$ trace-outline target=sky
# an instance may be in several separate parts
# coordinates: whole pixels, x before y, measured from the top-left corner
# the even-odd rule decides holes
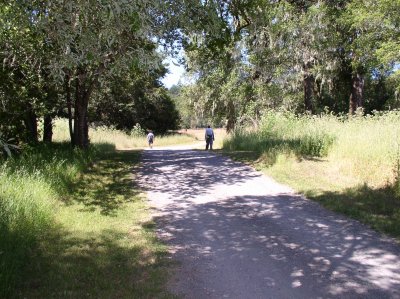
[[[161,80],[164,85],[168,88],[179,83],[180,80],[184,81],[183,78],[185,71],[182,65],[179,65],[175,59],[168,57],[170,58],[168,58],[164,60],[164,64],[166,64],[169,70],[169,73]]]

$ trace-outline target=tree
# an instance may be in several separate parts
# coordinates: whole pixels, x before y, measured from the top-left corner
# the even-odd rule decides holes
[[[108,0],[102,1],[69,1],[60,0],[47,2],[46,11],[40,23],[41,29],[45,32],[52,49],[50,56],[51,75],[60,83],[65,82],[66,94],[70,94],[73,89],[74,101],[73,108],[74,114],[73,143],[82,148],[87,148],[89,143],[88,134],[88,108],[93,92],[102,86],[106,80],[116,73],[122,73],[133,64],[143,67],[147,67],[153,64],[155,55],[155,44],[149,38],[155,34],[153,26],[156,22],[153,11],[157,10],[158,3],[153,0],[146,3],[139,1],[112,1]]]
[[[11,2],[5,1],[0,9],[1,20],[0,39],[0,55],[3,61],[1,72],[2,79],[0,84],[2,107],[0,113],[1,119],[7,119],[7,127],[2,127],[1,130],[21,140],[33,143],[38,142],[38,134],[37,119],[47,114],[44,138],[48,141],[51,137],[49,126],[51,122],[51,116],[59,107],[59,102],[56,85],[49,83],[47,54],[49,50],[48,45],[45,41],[45,35],[38,27],[40,8],[43,2],[37,1],[25,1]]]
[[[161,86],[158,78],[167,71],[163,68],[159,69],[155,69],[150,72],[145,72],[137,68],[132,68],[123,76],[115,76],[110,79],[103,88],[101,92],[96,92],[95,96],[97,100],[89,108],[89,114],[92,123],[102,125],[113,126],[119,129],[129,132],[137,123],[143,128],[151,129],[157,133],[164,133],[170,129],[176,129],[178,125],[179,116],[174,104],[165,88]]]
[[[399,76],[399,70],[393,71],[395,66],[400,63],[400,33],[398,29],[400,26],[400,0],[391,1],[387,0],[376,1],[368,0],[366,1],[354,0],[349,6],[350,15],[352,19],[352,24],[353,28],[358,28],[360,33],[358,37],[358,46],[361,53],[367,53],[375,59],[373,67],[379,67],[382,73],[387,72],[390,77],[395,78]],[[397,92],[400,92],[400,80],[393,79],[397,82]]]

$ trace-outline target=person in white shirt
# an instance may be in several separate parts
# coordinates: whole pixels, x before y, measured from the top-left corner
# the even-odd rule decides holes
[[[207,151],[210,148],[211,151],[212,149],[213,142],[215,138],[214,139],[214,134],[213,129],[209,126],[208,126],[205,131],[206,148]]]
[[[147,136],[147,141],[149,145],[150,148],[152,148],[155,136],[154,135],[152,131],[150,130]]]

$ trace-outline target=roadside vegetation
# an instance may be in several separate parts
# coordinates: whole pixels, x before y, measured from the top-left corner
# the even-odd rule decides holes
[[[399,186],[399,112],[388,112],[400,107],[399,1],[264,1],[145,1],[106,0],[98,1],[18,1],[4,0],[0,8],[0,191],[0,297],[18,296],[25,297],[121,297],[160,297],[163,293],[158,289],[164,249],[155,239],[148,217],[147,209],[130,176],[139,159],[139,149],[147,147],[146,130],[155,131],[155,147],[204,140],[204,130],[168,134],[177,128],[224,127],[231,134],[223,148],[239,159],[253,163],[297,190],[333,209],[355,217],[383,231],[400,237]],[[187,70],[183,83],[168,89],[161,83],[168,71],[168,55],[177,56]],[[215,148],[221,148],[225,130],[216,131]],[[319,115],[325,110],[344,117]],[[258,128],[253,130],[240,129],[250,126]],[[68,118],[68,123],[57,118]]]
[[[68,142],[59,142],[51,144],[41,144],[34,147],[25,147],[20,155],[1,162],[0,175],[0,297],[45,298],[112,298],[132,298],[167,297],[163,290],[163,282],[165,278],[165,258],[166,248],[156,240],[153,223],[151,221],[148,208],[135,182],[135,170],[138,166],[140,155],[140,148],[126,148],[133,145],[143,145],[143,137],[138,138],[130,136],[116,130],[108,130],[104,128],[91,131],[92,146],[86,152],[78,149],[72,150]],[[62,128],[65,122],[57,121],[55,128],[55,140],[61,140],[67,131]],[[194,138],[171,136],[156,141],[167,144]],[[115,147],[126,149],[119,152]]]
[[[314,116],[296,116],[290,113],[270,113],[265,115],[258,129],[248,130],[238,130],[225,140],[223,147],[225,151],[234,158],[251,164],[282,182],[291,186],[297,191],[333,210],[345,214],[370,225],[376,229],[400,238],[400,186],[399,182],[400,132],[400,112],[392,111],[374,115],[347,117],[338,117],[330,115]]]

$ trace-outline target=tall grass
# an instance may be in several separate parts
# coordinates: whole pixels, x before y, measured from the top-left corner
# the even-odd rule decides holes
[[[332,115],[312,116],[298,116],[288,113],[268,113],[264,117],[258,130],[239,130],[224,141],[224,148],[229,150],[244,151],[255,151],[272,165],[276,162],[277,156],[282,155],[287,157],[294,156],[298,159],[305,159],[314,157],[323,158],[336,164],[337,168],[345,175],[357,178],[360,182],[370,184],[374,186],[381,186],[389,182],[394,182],[396,175],[394,171],[400,135],[400,112],[394,111],[373,116],[337,117]]]
[[[400,238],[400,158],[400,111],[393,111],[366,116],[340,117],[331,115],[309,116],[297,116],[286,113],[269,113],[265,115],[258,129],[237,131],[225,141],[224,148],[231,151],[230,154],[238,159],[252,163],[257,167],[310,198],[320,202],[329,208],[360,220],[378,229]]]
[[[116,146],[121,149],[132,148],[141,148],[147,145],[144,137],[136,138],[119,131],[102,127],[89,131],[92,145],[88,151],[73,149],[69,144],[68,126],[64,120],[57,120],[54,130],[54,144],[40,144],[34,147],[24,147],[20,156],[0,161],[0,298],[18,297],[41,298],[55,297],[92,298],[108,298],[113,297],[128,298],[132,296],[145,297],[156,297],[163,291],[158,258],[166,249],[158,243],[152,230],[140,225],[150,220],[146,205],[141,199],[132,181],[132,168],[139,162],[139,151],[115,151]],[[165,143],[193,140],[193,137],[179,136],[175,139],[159,138]],[[137,281],[132,284],[132,274]]]
[[[0,171],[0,280],[0,297],[3,298],[10,294],[20,280],[25,278],[21,275],[28,264],[30,253],[34,250],[38,240],[52,222],[52,202],[54,198],[54,194],[48,184],[42,180],[38,174],[32,174],[28,175],[22,171],[18,173],[11,174],[8,170],[3,167]]]
[[[23,274],[39,242],[54,225],[54,213],[57,206],[57,200],[67,193],[70,185],[75,181],[77,176],[93,158],[95,152],[91,150],[85,153],[78,150],[72,150],[67,144],[43,145],[33,148],[26,148],[20,157],[4,161],[0,168],[0,275],[0,298],[9,296],[18,283],[25,278]]]
[[[258,129],[247,130],[245,129],[238,129],[228,138],[223,142],[223,148],[230,150],[234,150],[255,151],[269,158],[273,164],[279,153],[293,154],[297,156],[310,156],[321,157],[326,156],[335,139],[333,134],[322,129],[318,124],[319,119],[315,117],[298,117],[290,113],[283,114],[270,112],[265,115]]]

